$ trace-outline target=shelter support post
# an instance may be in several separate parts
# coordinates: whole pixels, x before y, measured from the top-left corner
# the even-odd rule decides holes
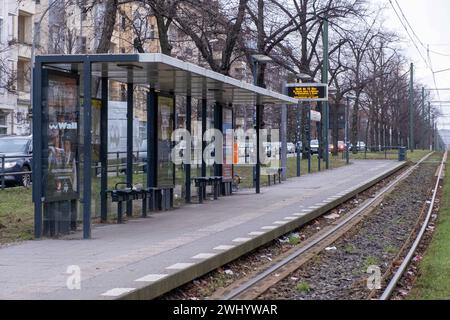
[[[255,190],[258,195],[260,192],[260,139],[261,119],[261,105],[257,104],[256,107],[256,129],[255,127],[256,133],[256,156],[255,177]]]
[[[108,135],[108,77],[101,77],[101,100],[100,123],[100,153],[101,175],[101,179],[100,183],[101,187],[100,199],[101,215],[101,222],[103,223],[107,221],[107,197],[108,169],[108,143],[107,139]]]
[[[42,238],[42,185],[41,181],[42,177],[42,105],[41,101],[42,95],[42,65],[40,62],[36,62],[33,71],[33,106],[32,104],[33,112],[33,123],[32,127],[33,131],[33,166],[32,170],[33,180],[34,221],[34,234],[35,238]]]
[[[154,88],[151,88],[148,93],[147,98],[147,187],[151,188],[157,186],[157,110],[158,96]]]
[[[206,131],[207,125],[207,99],[205,98],[203,99],[202,100],[201,112],[202,132],[202,157],[201,172],[201,176],[204,177],[206,176],[206,164],[203,153],[206,147],[206,141],[203,140]]]
[[[126,166],[126,181],[128,186],[131,187],[133,180],[133,94],[134,92],[133,87],[133,83],[127,83],[127,143]],[[132,199],[127,202],[126,212],[128,217],[132,216],[133,204]]]
[[[223,128],[223,108],[221,103],[217,102],[216,102],[214,106],[214,127],[217,131],[218,130],[224,134],[226,133],[222,132]],[[215,162],[214,165],[214,175],[217,176],[222,176],[222,164],[220,163]],[[215,150],[215,157],[217,160],[217,152],[222,153],[218,155],[220,156],[223,154],[223,150]]]
[[[92,108],[91,104],[92,94],[92,74],[91,76],[92,66],[90,61],[86,59],[83,63],[83,78],[84,87],[83,89],[84,93],[83,106],[84,138],[84,156],[83,179],[83,238],[87,239],[91,238],[91,189],[92,185],[91,176],[92,172],[91,168],[92,160]]]
[[[191,160],[190,153],[191,143],[190,141],[186,141],[186,151],[189,156],[188,160],[185,164],[185,199],[186,203],[190,203],[191,201]],[[186,100],[186,128],[187,132],[191,134],[192,128],[191,124],[192,110],[192,97],[187,95]]]

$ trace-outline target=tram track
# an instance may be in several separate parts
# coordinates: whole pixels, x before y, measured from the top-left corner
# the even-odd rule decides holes
[[[417,163],[400,174],[392,181],[380,190],[371,198],[367,200],[361,205],[328,227],[307,239],[301,246],[293,249],[281,259],[263,271],[254,276],[236,281],[230,286],[213,294],[210,298],[230,300],[235,299],[256,299],[270,288],[274,286],[298,269],[359,224],[363,218],[371,213],[394,188],[408,177],[424,162],[433,154],[429,153]],[[440,172],[442,171],[442,163]]]
[[[422,223],[417,225],[420,229],[415,238],[414,241],[404,257],[400,265],[395,272],[391,278],[380,297],[380,300],[387,300],[391,297],[397,286],[402,277],[406,271],[410,263],[412,258],[424,236],[427,227],[429,223],[434,209],[437,196],[441,180],[443,176],[448,153],[445,152],[440,165],[437,171],[437,176],[435,185],[432,192],[432,196],[430,202],[425,204],[421,216]],[[427,209],[425,219],[423,221],[423,216]],[[414,231],[409,238],[412,239],[414,235]],[[387,280],[388,277],[386,273],[384,280]]]

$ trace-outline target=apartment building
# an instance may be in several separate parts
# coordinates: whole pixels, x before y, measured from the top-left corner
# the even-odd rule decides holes
[[[89,0],[0,0],[0,134],[26,135],[31,133],[31,106],[30,99],[32,54],[59,54],[94,53],[99,43],[106,1],[99,1],[86,12],[85,8],[89,5]],[[145,52],[160,52],[157,23],[155,17],[148,15],[148,8],[144,8],[141,3],[132,2],[120,5],[110,47],[110,53],[135,53],[134,41],[138,37],[143,40],[143,48]],[[194,43],[181,31],[172,25],[169,36],[174,46],[172,55],[180,59],[207,67]],[[251,72],[244,61],[239,60],[234,63],[231,72],[233,77],[243,80],[251,80]],[[126,85],[110,82],[110,100],[124,101],[126,97]],[[145,122],[145,96],[136,98],[136,116]],[[221,60],[221,39],[217,39],[213,44],[215,59]]]
[[[0,2],[0,135],[10,134],[21,135],[30,134],[31,130],[30,125],[31,106],[30,101],[30,77],[33,25],[33,18],[35,14],[36,4],[40,0],[23,0],[19,2],[16,0],[4,0]]]

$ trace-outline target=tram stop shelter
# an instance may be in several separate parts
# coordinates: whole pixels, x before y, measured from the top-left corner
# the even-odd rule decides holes
[[[126,139],[126,173],[124,186],[129,187],[133,184],[133,133],[136,129],[133,114],[136,89],[143,93],[146,112],[146,159],[145,184],[147,189],[158,189],[162,192],[170,191],[164,196],[170,204],[174,199],[170,190],[175,184],[175,175],[171,158],[171,135],[176,126],[175,98],[182,97],[185,105],[185,128],[190,132],[192,100],[196,100],[201,107],[202,132],[206,131],[207,104],[213,104],[213,128],[223,131],[233,127],[233,106],[241,104],[257,107],[255,129],[261,128],[260,107],[267,104],[297,104],[297,100],[275,92],[234,79],[190,63],[157,53],[141,54],[46,55],[36,56],[33,72],[33,192],[35,223],[35,237],[50,236],[67,233],[77,228],[77,223],[82,221],[83,237],[90,238],[93,213],[96,209],[91,198],[98,196],[100,221],[106,221],[108,210],[108,112],[111,102],[109,97],[113,82],[123,88],[126,102],[126,134],[119,132],[117,139]],[[190,164],[186,164],[185,186],[186,202],[190,201],[191,176]],[[224,176],[230,164],[214,165],[214,176]],[[259,153],[257,153],[256,184],[259,190]],[[207,176],[204,160],[201,167],[201,176]],[[256,150],[260,149],[258,129],[256,131]],[[127,214],[131,212],[132,201],[126,201]],[[201,143],[202,152],[206,143]]]

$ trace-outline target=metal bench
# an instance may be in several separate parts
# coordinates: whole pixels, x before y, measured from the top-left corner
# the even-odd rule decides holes
[[[281,184],[281,176],[282,168],[277,168],[279,169],[266,169],[268,180],[268,186],[270,186],[273,178],[273,184],[276,184],[277,182]]]
[[[209,177],[195,177],[191,179],[194,181],[195,187],[197,187],[198,193],[199,203],[203,203],[203,199],[207,198],[206,197],[206,188],[207,186],[211,186],[213,187],[213,191],[214,199],[217,200],[220,192],[220,187],[222,180],[222,176],[211,176]]]
[[[142,199],[142,215],[146,216],[147,211],[146,207],[147,197],[147,191],[137,186],[132,186],[125,182],[120,182],[115,185],[114,189],[105,191],[106,193],[111,195],[112,202],[117,202],[117,223],[123,223],[123,202],[135,200]],[[125,185],[125,188],[117,188],[121,185]]]
[[[145,189],[147,193],[147,197],[149,198],[150,202],[150,211],[164,210],[164,211],[168,210],[173,207],[173,187],[150,187]]]
[[[147,207],[147,202],[149,202],[149,207],[150,211],[167,210],[173,207],[173,187],[156,187],[144,188],[136,186],[131,186],[125,182],[120,182],[116,184],[114,189],[105,191],[111,195],[112,202],[117,202],[117,223],[123,223],[123,202],[138,200],[142,200],[142,217],[146,217],[148,212]],[[118,188],[119,185],[125,185],[125,188]]]

